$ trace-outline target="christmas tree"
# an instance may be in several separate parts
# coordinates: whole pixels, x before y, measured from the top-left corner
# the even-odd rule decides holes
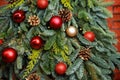
[[[116,42],[115,35],[109,29],[107,25],[106,18],[112,17],[112,14],[105,8],[113,3],[111,2],[104,2],[104,0],[24,0],[9,0],[7,5],[0,7],[0,80],[113,80],[111,75],[116,67],[120,68],[120,54],[118,54],[116,48],[113,46]]]

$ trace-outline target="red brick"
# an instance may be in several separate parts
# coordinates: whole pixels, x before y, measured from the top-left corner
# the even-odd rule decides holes
[[[117,6],[113,6],[113,13],[120,13],[120,5],[115,5]]]
[[[5,5],[9,3],[5,0],[0,0],[0,6],[4,6]]]
[[[120,14],[117,14],[113,15],[113,20],[116,21],[120,21]]]
[[[118,29],[120,32],[120,21],[117,21],[113,22],[112,30],[113,29]]]

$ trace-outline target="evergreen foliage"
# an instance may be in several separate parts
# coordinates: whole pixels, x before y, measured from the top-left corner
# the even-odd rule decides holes
[[[30,73],[35,72],[39,74],[41,79],[42,80],[112,80],[111,74],[115,68],[116,67],[120,68],[120,54],[118,54],[116,48],[115,49],[114,45],[116,42],[114,34],[109,29],[107,25],[106,18],[111,17],[112,17],[112,14],[105,7],[111,5],[112,2],[107,3],[102,0],[48,0],[49,4],[47,8],[43,10],[41,10],[37,7],[36,0],[25,0],[21,5],[7,9],[3,8],[7,6],[4,6],[0,7],[0,39],[4,39],[4,43],[0,46],[0,51],[6,47],[12,47],[16,49],[18,53],[18,57],[15,63],[5,63],[2,61],[2,57],[0,55],[0,78],[7,78],[4,80],[13,80],[14,77],[15,79],[16,80],[25,80]],[[57,30],[54,30],[50,28],[47,27],[49,27],[48,23],[50,19],[53,15],[58,15],[59,10],[64,9],[62,8],[67,8],[71,10],[72,12],[72,19],[68,22],[63,23],[62,28]],[[35,50],[30,47],[30,41],[33,36],[37,36],[38,35],[42,37],[42,38],[45,42],[44,46],[39,50]],[[23,23],[15,23],[12,19],[11,17],[13,12],[17,10],[21,10],[25,11],[26,17]],[[58,75],[55,71],[55,65],[59,62],[64,62],[67,66],[67,70],[65,74],[66,75]],[[82,48],[88,48],[86,47],[90,47],[91,52],[90,53],[90,59],[87,61],[83,60],[79,57],[79,53]],[[40,23],[39,25],[34,27],[30,26],[27,20],[30,15],[37,15],[40,19]],[[78,29],[78,33],[76,37],[70,38],[72,37],[67,36],[65,30],[71,25]],[[96,37],[94,42],[91,42],[86,39],[85,39],[83,35],[86,31],[91,31],[95,33]],[[64,5],[68,3],[68,6]]]

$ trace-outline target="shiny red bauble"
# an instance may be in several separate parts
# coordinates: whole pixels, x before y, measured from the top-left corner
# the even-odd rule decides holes
[[[2,60],[7,63],[11,63],[15,61],[18,55],[17,56],[17,51],[15,49],[11,48],[5,48],[4,50],[3,48],[2,55]]]
[[[35,36],[31,39],[30,44],[33,49],[40,49],[43,45],[44,42],[41,37],[37,36]]]
[[[23,22],[25,18],[25,12],[22,10],[17,10],[12,14],[12,18],[14,22],[19,23]]]
[[[48,0],[37,0],[37,7],[40,9],[46,9],[48,6]]]
[[[66,74],[65,73],[67,69],[67,67],[65,63],[61,62],[60,62],[56,64],[55,68],[55,72],[60,75]]]
[[[51,18],[49,22],[50,28],[55,29],[60,29],[62,26],[62,18],[59,16],[55,16],[51,17]]]
[[[90,41],[93,42],[95,40],[95,36],[94,32],[90,31],[88,31],[84,33],[84,38],[85,38]]]
[[[2,40],[4,39],[0,39],[0,45],[2,45],[4,41]]]

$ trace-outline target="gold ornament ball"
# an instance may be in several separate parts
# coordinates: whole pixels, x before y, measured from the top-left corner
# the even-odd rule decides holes
[[[75,26],[71,26],[66,29],[66,33],[69,37],[73,37],[76,36],[78,31],[77,28],[73,27]]]

